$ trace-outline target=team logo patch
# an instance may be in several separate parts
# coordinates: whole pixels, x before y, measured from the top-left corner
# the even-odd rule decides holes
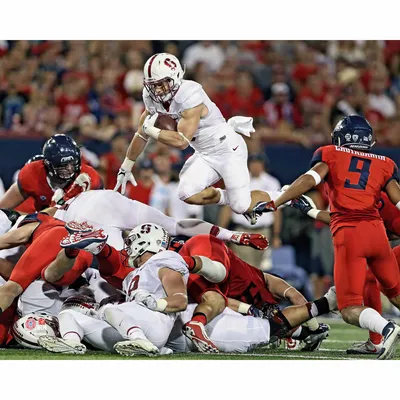
[[[346,134],[345,136],[345,140],[348,142],[352,141],[351,140],[351,134]]]
[[[34,318],[31,318],[27,319],[27,320],[25,324],[26,329],[31,330],[33,330],[36,326],[36,320]]]
[[[356,142],[358,140],[359,136],[357,134],[353,134],[352,137],[353,141]]]
[[[43,201],[44,201],[48,198],[45,196],[40,196],[40,200]]]
[[[367,136],[364,136],[363,139],[364,142],[368,142],[369,140]]]

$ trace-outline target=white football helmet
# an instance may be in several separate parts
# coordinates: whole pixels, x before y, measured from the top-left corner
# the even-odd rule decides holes
[[[47,335],[60,337],[58,318],[45,313],[31,313],[17,320],[14,324],[11,330],[12,335],[17,342],[24,347],[31,349],[43,349],[38,343],[38,336]]]
[[[129,234],[125,240],[125,244],[123,252],[128,261],[128,265],[132,268],[136,267],[135,260],[146,252],[157,253],[168,249],[170,240],[170,235],[165,229],[158,225],[152,223],[148,223],[135,227]]]
[[[183,76],[185,72],[182,68],[180,62],[174,55],[167,53],[158,53],[149,58],[144,65],[144,85],[152,100],[159,103],[162,103],[170,100],[174,97],[182,83]]]

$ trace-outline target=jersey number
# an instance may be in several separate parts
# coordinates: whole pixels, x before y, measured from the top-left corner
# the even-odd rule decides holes
[[[355,172],[360,174],[357,184],[351,184],[349,179],[346,179],[344,186],[345,188],[349,188],[361,190],[365,190],[368,182],[370,171],[371,160],[361,158],[354,156],[351,159],[350,165],[348,171],[351,172]],[[361,164],[361,168],[357,167],[359,161]]]
[[[244,290],[242,296],[241,295],[242,301],[243,301],[251,305],[258,304],[262,302],[262,299],[259,291],[256,285],[252,282],[250,282],[249,286]]]
[[[128,296],[130,296],[132,292],[134,292],[138,287],[140,276],[138,275],[134,277],[130,283],[128,290]]]

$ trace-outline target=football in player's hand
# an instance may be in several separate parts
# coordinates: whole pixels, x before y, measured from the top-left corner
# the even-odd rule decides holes
[[[154,126],[160,129],[164,130],[177,131],[177,123],[174,119],[169,116],[165,114],[159,114],[155,123]]]

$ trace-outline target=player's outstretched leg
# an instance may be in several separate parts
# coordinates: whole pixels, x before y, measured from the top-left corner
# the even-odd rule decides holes
[[[53,336],[42,336],[38,339],[38,343],[45,349],[53,353],[70,354],[85,354],[86,350],[86,346],[80,342],[84,335],[82,329],[75,319],[72,313],[67,310],[59,312],[58,319],[61,338]]]

